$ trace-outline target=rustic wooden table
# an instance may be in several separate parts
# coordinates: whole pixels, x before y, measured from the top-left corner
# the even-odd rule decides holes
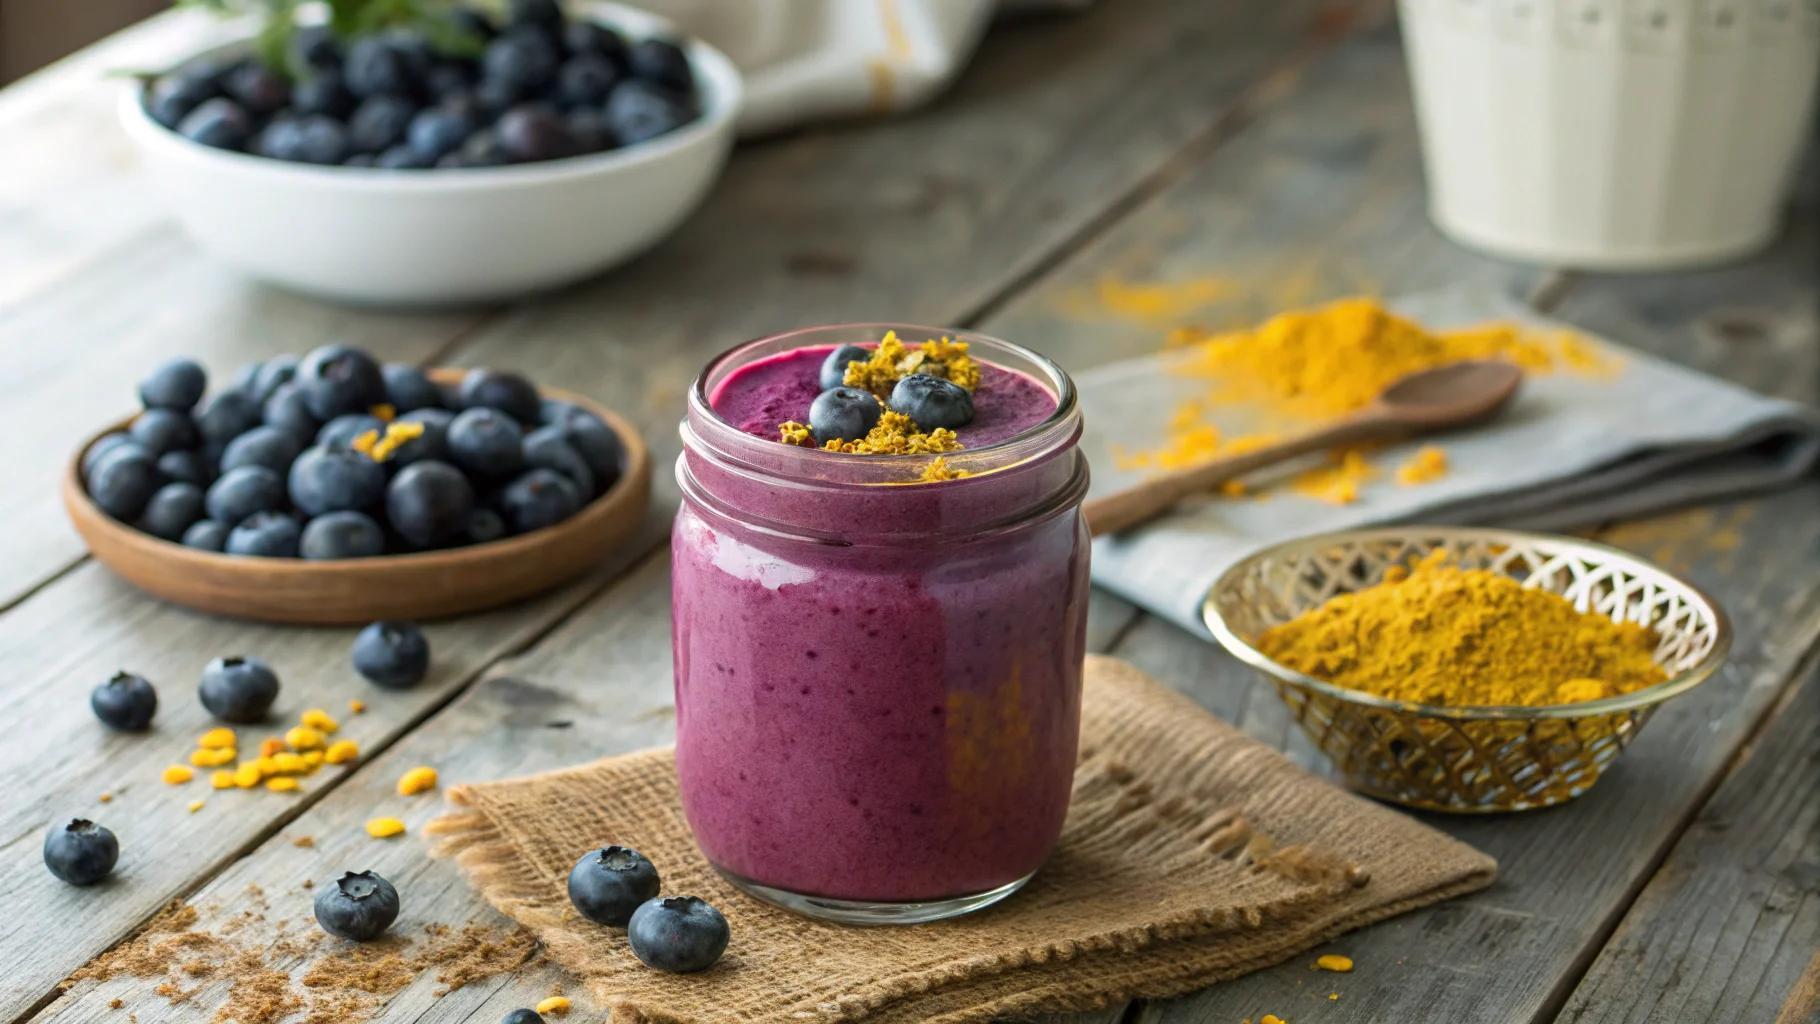
[[[161,212],[113,118],[119,86],[105,70],[166,65],[221,30],[190,14],[158,18],[0,93],[0,723],[0,965],[0,1021],[206,1021],[226,994],[220,984],[174,1005],[142,978],[58,985],[176,898],[234,917],[273,900],[272,919],[304,915],[302,884],[347,865],[377,868],[410,894],[409,924],[501,921],[416,834],[441,804],[391,793],[404,768],[430,763],[448,780],[494,779],[664,742],[672,735],[666,525],[678,495],[664,470],[647,530],[632,548],[576,585],[516,608],[430,627],[438,662],[429,681],[409,693],[373,693],[347,669],[349,631],[282,629],[204,617],[145,598],[87,559],[56,502],[56,476],[75,439],[125,408],[135,378],[158,358],[193,353],[221,374],[245,360],[350,339],[392,360],[513,367],[607,401],[635,420],[668,466],[684,387],[707,356],[737,340],[805,323],[882,317],[975,327],[1038,347],[1076,370],[1155,347],[1169,322],[1107,298],[1106,281],[1205,281],[1201,324],[1242,323],[1284,305],[1365,290],[1393,294],[1467,279],[1488,282],[1566,320],[1775,395],[1817,397],[1816,199],[1810,178],[1781,242],[1749,263],[1708,272],[1609,278],[1510,266],[1453,247],[1426,223],[1417,146],[1399,43],[1382,10],[1338,0],[1117,0],[1081,15],[999,29],[956,89],[923,114],[746,146],[704,210],[659,250],[600,281],[509,308],[409,317],[337,308],[251,284],[204,257]],[[1809,658],[1820,630],[1820,483],[1782,493],[1595,531],[1689,575],[1728,607],[1739,630],[1733,661],[1719,678],[1664,708],[1620,766],[1586,797],[1556,811],[1431,821],[1501,860],[1502,878],[1488,891],[1404,916],[1332,943],[1359,964],[1349,976],[1311,975],[1305,957],[1182,1000],[1114,1008],[1093,1021],[1236,1022],[1270,1012],[1297,1023],[1384,1021],[1820,1021],[1820,693]],[[185,690],[212,655],[257,651],[283,670],[286,712],[365,697],[372,710],[344,724],[368,755],[357,768],[318,773],[296,794],[164,787],[157,775],[208,724]],[[1304,763],[1321,767],[1275,697],[1214,646],[1096,594],[1092,646],[1125,657]],[[426,977],[392,998],[383,1019],[489,1022],[548,993],[560,974],[543,964],[439,997]],[[104,890],[73,891],[44,872],[37,847],[51,822],[92,812],[126,839],[122,871]],[[153,739],[110,735],[91,720],[86,691],[120,665],[158,680],[167,698]],[[378,843],[359,827],[378,808],[397,810],[413,830],[406,842]],[[578,994],[578,1020],[599,1017]]]

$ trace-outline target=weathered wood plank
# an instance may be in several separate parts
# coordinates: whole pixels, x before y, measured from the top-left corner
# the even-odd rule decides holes
[[[1820,687],[1811,671],[1785,701],[1712,800],[1707,803],[1627,914],[1557,1018],[1563,1024],[1612,1024],[1663,1020],[1747,1024],[1820,1009],[1797,1007],[1799,978],[1820,947]]]

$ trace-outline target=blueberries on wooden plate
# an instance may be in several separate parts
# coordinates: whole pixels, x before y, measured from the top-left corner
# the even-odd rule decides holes
[[[155,121],[199,144],[288,162],[410,171],[485,167],[559,159],[637,144],[676,131],[700,116],[697,76],[682,44],[661,38],[628,39],[607,25],[584,19],[568,20],[556,0],[514,0],[502,25],[476,6],[456,6],[437,14],[437,31],[401,26],[345,39],[315,25],[293,32],[284,69],[249,60],[197,59],[148,83],[142,97],[146,111]]]
[[[400,907],[399,895],[392,883],[371,871],[346,873],[332,885],[324,886],[315,897],[313,908],[317,922],[324,930],[337,937],[362,942],[378,938],[397,918]]]
[[[53,875],[70,885],[83,886],[95,884],[110,874],[118,861],[120,843],[111,831],[91,821],[78,818],[63,826],[54,826],[47,835],[42,851],[44,863]]]

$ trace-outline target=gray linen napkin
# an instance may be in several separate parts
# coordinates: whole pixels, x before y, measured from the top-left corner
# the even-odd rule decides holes
[[[1806,406],[1769,398],[1600,339],[1622,362],[1617,375],[1548,374],[1531,376],[1511,409],[1486,426],[1386,447],[1371,458],[1385,472],[1350,505],[1333,505],[1280,488],[1265,499],[1196,498],[1142,529],[1095,542],[1092,570],[1095,583],[1202,636],[1201,600],[1225,568],[1256,549],[1294,537],[1356,527],[1414,521],[1556,530],[1780,487],[1812,471],[1820,457],[1820,419]],[[1082,444],[1091,461],[1096,496],[1141,480],[1145,470],[1119,466],[1118,453],[1154,447],[1181,401],[1206,394],[1210,382],[1170,373],[1161,354],[1110,364],[1076,378],[1087,425]],[[1436,329],[1493,321],[1528,323],[1544,330],[1566,329],[1488,290],[1450,288],[1393,301],[1392,307]],[[1444,448],[1451,467],[1444,477],[1420,486],[1398,486],[1393,469],[1424,443]],[[1235,434],[1257,429],[1256,411],[1229,407],[1211,417]]]

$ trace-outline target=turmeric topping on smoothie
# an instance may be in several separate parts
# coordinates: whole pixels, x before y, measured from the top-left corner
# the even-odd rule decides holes
[[[947,339],[925,341],[914,350],[908,348],[892,332],[888,332],[866,362],[850,362],[843,382],[845,386],[868,390],[882,401],[888,400],[899,379],[914,374],[924,374],[949,380],[969,391],[977,390],[980,382],[980,371],[968,355],[968,344]]]

